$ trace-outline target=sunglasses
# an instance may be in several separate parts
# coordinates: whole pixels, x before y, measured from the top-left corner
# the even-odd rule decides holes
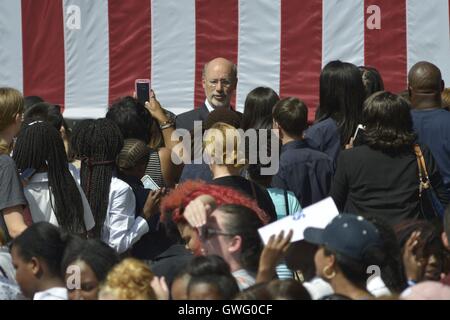
[[[218,229],[209,228],[205,226],[204,226],[200,228],[199,229],[199,234],[202,239],[206,240],[212,238],[212,237],[221,235],[224,236],[234,236],[237,234],[227,233]]]

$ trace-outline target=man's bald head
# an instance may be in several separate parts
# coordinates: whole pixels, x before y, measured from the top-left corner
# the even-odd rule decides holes
[[[210,61],[205,64],[202,72],[202,76],[204,79],[208,69],[211,68],[217,67],[228,68],[231,72],[235,79],[237,78],[237,66],[232,62],[224,58],[220,57],[219,57]]]
[[[413,66],[409,72],[408,76],[408,80],[410,89],[420,93],[441,92],[443,88],[442,76],[439,68],[433,64],[425,61],[422,61],[417,63]]]

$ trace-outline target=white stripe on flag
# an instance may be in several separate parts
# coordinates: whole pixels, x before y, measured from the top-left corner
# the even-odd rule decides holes
[[[450,48],[449,25],[449,4],[448,0],[435,0],[431,1],[413,0],[407,0],[407,25],[408,71],[416,63],[420,61],[428,61],[438,66],[447,85],[450,84]]]
[[[105,116],[108,104],[109,76],[109,53],[108,12],[108,0],[91,1],[87,0],[64,0],[63,8],[64,12],[65,70],[66,87],[65,92],[65,117],[81,118],[85,117],[96,118]]]
[[[0,86],[6,86],[15,88],[22,92],[23,90],[23,66],[22,43],[22,29],[21,6],[21,1],[0,0]]]
[[[281,15],[281,5],[280,0],[268,0],[259,2],[251,1],[239,1],[239,21],[238,64],[238,80],[236,107],[238,111],[243,111],[245,100],[248,93],[255,88],[259,86],[267,86],[279,93],[280,81],[280,37],[281,27],[280,23]]]
[[[195,0],[172,1],[162,0],[152,0],[152,14],[152,48],[151,85],[158,99],[164,107],[176,114],[193,109],[195,80]]]
[[[337,59],[359,65],[364,65],[364,0],[358,0],[346,1],[340,0],[325,0],[323,3],[323,27],[322,66],[324,66],[329,62]]]

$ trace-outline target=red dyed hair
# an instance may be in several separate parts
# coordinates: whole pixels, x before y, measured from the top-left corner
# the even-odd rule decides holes
[[[209,184],[199,181],[187,181],[179,185],[179,186],[162,199],[161,206],[162,220],[167,219],[172,219],[175,223],[186,222],[185,218],[183,216],[184,209],[189,203],[191,201],[201,195],[209,195],[214,198],[217,206],[228,204],[235,204],[244,206],[249,208],[255,212],[263,224],[267,224],[270,219],[266,212],[259,207],[256,202],[239,192],[231,188]]]

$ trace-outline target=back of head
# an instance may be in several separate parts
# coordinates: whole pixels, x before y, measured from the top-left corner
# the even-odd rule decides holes
[[[45,102],[41,102],[33,105],[26,110],[24,116],[24,123],[31,123],[37,121],[42,121],[47,122],[59,131],[63,124],[63,118],[61,113],[59,107]]]
[[[34,105],[38,103],[41,103],[45,101],[40,97],[38,96],[26,96],[24,99],[24,106],[25,111],[27,110]]]
[[[413,92],[422,93],[427,94],[425,93],[442,92],[442,77],[440,69],[435,65],[429,62],[422,61],[415,64],[410,70],[408,74],[408,81],[409,87]]]
[[[132,258],[126,258],[116,265],[113,268],[108,274],[104,284],[100,290],[99,296],[100,300],[107,293],[112,294],[114,299],[127,300],[155,300],[156,296],[151,286],[151,282],[154,276],[149,267],[142,261]]]
[[[262,250],[262,243],[258,231],[263,225],[261,221],[253,210],[241,205],[227,204],[218,207],[216,210],[225,214],[224,224],[225,232],[231,234],[241,236],[242,241],[239,260],[243,268],[250,271],[257,272],[260,255]]]
[[[86,240],[74,237],[74,238],[70,240],[66,247],[61,265],[61,271],[64,275],[70,265],[78,261],[82,261],[88,265],[93,271],[99,282],[105,281],[109,271],[113,268],[113,266],[119,262],[119,258],[115,250],[108,246],[108,245],[97,239],[90,239]]]
[[[69,239],[65,234],[64,236],[57,227],[47,222],[39,222],[33,224],[20,234],[13,242],[12,247],[21,257],[24,261],[29,261],[33,258],[38,258],[41,262],[45,263],[51,274],[47,276],[60,277],[60,268],[66,245]]]
[[[380,91],[384,91],[384,85],[383,80],[380,74],[376,68],[372,67],[364,66],[359,67],[359,68],[361,72],[363,82],[365,89],[366,94],[366,98],[367,98],[372,95],[372,94]]]
[[[254,127],[255,124],[259,119],[267,117],[272,115],[272,110],[275,105],[280,99],[277,93],[273,89],[266,87],[257,87],[251,91],[247,96],[245,102],[243,115],[242,122],[242,128],[246,130]]]
[[[410,106],[408,102],[402,98],[389,92],[383,91],[374,94],[365,101],[363,113],[363,122],[366,126],[365,133],[365,140],[366,144],[373,148],[387,152],[400,153],[398,152],[412,151],[412,146],[415,140],[415,135],[413,129],[413,124],[410,112]]]
[[[45,170],[48,174],[48,185],[53,197],[54,203],[53,209],[58,222],[62,229],[70,233],[82,233],[86,231],[83,216],[83,208],[81,195],[75,181],[68,168],[68,162],[62,138],[59,132],[47,122],[34,122],[23,126],[15,145],[13,157],[19,170],[24,170],[30,168],[37,170]]]
[[[279,143],[279,139],[272,130],[273,123],[272,116],[268,116],[257,120],[253,127],[256,131],[257,142],[256,145],[256,152],[251,149],[255,146],[248,143],[246,145],[246,157],[250,163],[247,168],[247,172],[252,180],[268,188],[271,184],[272,174],[268,174],[267,171],[263,173],[262,168],[270,168],[272,165],[272,159],[278,159],[281,149],[281,144]],[[252,160],[252,156],[256,159],[256,161]],[[270,158],[270,162],[266,160]],[[267,157],[264,159],[261,157]]]
[[[146,143],[150,143],[150,132],[153,120],[149,112],[138,100],[131,97],[125,97],[112,104],[106,115],[106,118],[111,120],[117,125],[125,139],[133,138],[141,140]]]
[[[228,124],[221,122],[219,122],[214,124],[211,128],[207,130],[204,136],[203,143],[205,153],[214,164],[221,165],[231,166],[237,169],[243,168],[246,164],[244,142],[238,130],[234,127]]]
[[[274,280],[268,283],[267,288],[273,300],[311,300],[311,296],[305,288],[300,282],[291,279],[289,280]]]
[[[307,126],[308,110],[305,104],[297,98],[291,97],[280,100],[274,107],[272,114],[273,118],[284,131],[291,136],[296,137],[300,137]]]
[[[320,101],[317,118],[319,122],[330,117],[336,121],[341,134],[341,145],[346,145],[354,132],[361,118],[362,106],[365,99],[365,91],[360,71],[354,64],[337,61],[332,61],[325,66],[320,75]]]
[[[81,161],[81,184],[92,210],[94,216],[95,224],[94,230],[97,236],[99,236],[106,216],[111,181],[116,164],[117,157],[123,146],[123,137],[121,131],[114,122],[108,119],[103,118],[95,120],[85,120],[77,124],[74,128],[71,143],[74,152]]]
[[[226,108],[218,108],[209,113],[209,114],[205,123],[205,129],[209,129],[214,125],[219,122],[225,123],[237,129],[240,128],[241,124],[241,118],[238,113]]]
[[[215,255],[209,255],[205,256],[198,256],[193,258],[188,264],[183,272],[188,274],[192,276],[201,276],[211,274],[217,274],[226,275],[231,274],[230,268],[226,261],[222,257]]]
[[[2,87],[4,88],[0,88],[0,133],[15,123],[17,115],[23,113],[24,107],[24,99],[22,95],[18,90],[10,88],[6,88]],[[4,154],[9,153],[9,143],[0,138],[0,154]]]
[[[122,170],[125,169],[129,169],[133,168],[142,163],[146,164],[150,153],[150,149],[142,140],[134,139],[124,139],[124,145],[118,156],[117,161],[118,168]]]

